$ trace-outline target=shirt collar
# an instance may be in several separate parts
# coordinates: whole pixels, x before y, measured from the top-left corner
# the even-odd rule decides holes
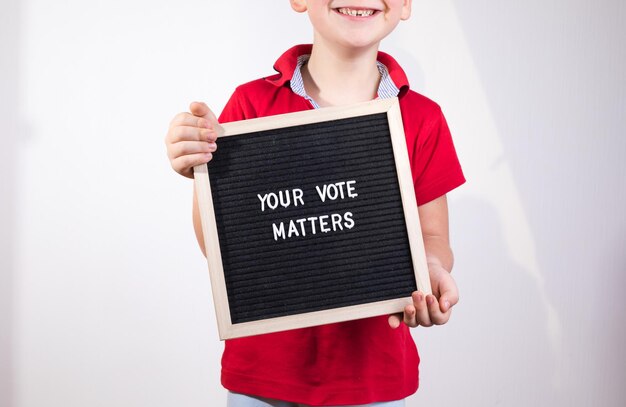
[[[299,58],[302,56],[311,54],[312,48],[312,44],[305,44],[292,47],[279,57],[274,65],[274,69],[279,73],[265,79],[276,86],[282,86],[291,81],[298,66]],[[409,84],[406,75],[398,63],[388,54],[378,51],[377,61],[386,68],[389,77],[394,86],[398,89],[400,94],[404,93],[409,89]],[[380,93],[379,97],[384,97]]]
[[[320,107],[316,101],[307,94],[304,86],[304,82],[301,73],[301,69],[304,64],[306,64],[311,55],[305,54],[298,57],[296,67],[289,82],[291,88],[293,92],[309,101],[315,109]],[[380,74],[380,79],[377,91],[377,98],[382,99],[397,97],[400,91],[391,79],[387,69],[380,61],[377,61],[377,67]]]

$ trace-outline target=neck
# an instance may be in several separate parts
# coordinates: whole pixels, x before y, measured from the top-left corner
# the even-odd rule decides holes
[[[378,49],[378,45],[364,49],[345,49],[337,47],[332,48],[325,45],[323,41],[315,41],[309,61],[302,69],[302,74],[306,91],[320,106],[329,106],[344,105],[372,100],[376,97],[380,76],[376,63]]]

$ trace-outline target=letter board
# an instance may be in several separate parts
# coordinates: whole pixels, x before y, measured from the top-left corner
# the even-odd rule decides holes
[[[394,98],[369,102],[345,107],[332,107],[223,124],[224,133],[218,140],[218,150],[210,163],[193,168],[220,338],[227,339],[400,312],[411,302],[410,294],[418,288],[427,293],[431,291],[398,100]]]

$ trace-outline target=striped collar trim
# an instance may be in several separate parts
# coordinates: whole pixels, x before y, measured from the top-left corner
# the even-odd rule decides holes
[[[290,86],[293,92],[309,101],[315,109],[320,107],[317,102],[310,97],[306,92],[301,72],[301,68],[309,60],[310,56],[309,53],[298,57],[296,66],[290,81]],[[377,99],[385,99],[395,97],[399,95],[400,90],[393,82],[385,65],[378,61],[377,62],[377,67],[380,74],[380,80],[377,92]]]

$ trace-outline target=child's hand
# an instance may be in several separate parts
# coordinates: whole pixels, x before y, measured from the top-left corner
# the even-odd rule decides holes
[[[171,122],[165,140],[168,155],[172,168],[182,175],[193,179],[193,167],[209,162],[212,158],[212,153],[217,150],[216,141],[218,134],[222,131],[215,116],[205,103],[193,102],[190,106],[190,112],[178,113]]]
[[[419,325],[426,327],[445,324],[449,320],[451,313],[451,309],[458,301],[459,296],[457,286],[451,274],[440,265],[435,263],[428,264],[433,295],[429,295],[425,296],[422,292],[418,291],[412,293],[413,305],[407,305],[404,310],[403,314],[390,315],[389,320],[389,325],[393,328],[397,328],[402,321],[410,327],[415,327]]]

